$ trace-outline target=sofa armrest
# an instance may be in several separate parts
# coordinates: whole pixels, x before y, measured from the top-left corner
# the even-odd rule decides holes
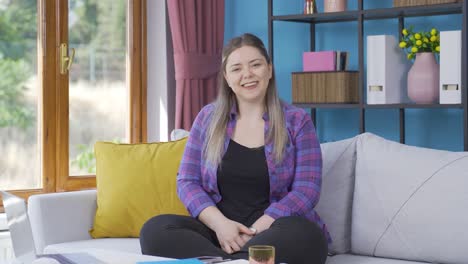
[[[96,190],[87,190],[85,191],[80,191],[60,193],[54,193],[34,195],[29,198],[28,205],[28,213],[30,218],[36,250],[40,254],[46,246],[53,244],[74,241],[92,239],[88,231],[92,228],[96,209]]]

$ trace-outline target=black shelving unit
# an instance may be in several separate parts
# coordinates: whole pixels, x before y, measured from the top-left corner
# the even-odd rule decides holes
[[[363,0],[358,0],[358,9],[342,12],[326,13],[287,15],[273,16],[273,0],[268,0],[268,38],[269,52],[273,61],[274,36],[273,25],[273,21],[279,21],[310,24],[310,51],[315,50],[315,25],[322,23],[331,23],[356,21],[358,25],[358,54],[359,76],[359,103],[353,104],[294,104],[297,106],[311,109],[312,118],[315,122],[316,112],[316,108],[341,109],[359,109],[359,133],[365,133],[365,113],[366,109],[399,109],[400,137],[400,142],[405,144],[405,109],[462,109],[463,113],[463,126],[464,150],[468,152],[468,95],[466,86],[468,83],[467,60],[467,47],[468,37],[466,31],[468,26],[467,9],[467,4],[468,0],[456,3],[420,6],[371,9],[365,10],[363,7]],[[398,19],[399,23],[399,33],[404,28],[405,18],[410,17],[414,17],[442,15],[448,15],[451,14],[462,14],[462,23],[461,27],[462,35],[462,73],[461,88],[462,104],[400,104],[368,105],[364,100],[365,85],[364,76],[364,21],[368,20],[391,19]]]

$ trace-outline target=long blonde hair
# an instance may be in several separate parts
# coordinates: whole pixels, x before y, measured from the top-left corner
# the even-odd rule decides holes
[[[217,165],[221,163],[224,147],[224,142],[226,130],[230,117],[230,112],[232,108],[236,103],[236,96],[224,78],[224,74],[226,70],[227,59],[233,51],[244,46],[250,46],[258,49],[269,65],[271,65],[271,60],[262,41],[254,35],[246,33],[238,37],[231,39],[229,43],[223,48],[221,69],[218,74],[218,84],[219,88],[217,98],[214,104],[214,110],[207,133],[207,137],[205,141],[204,156],[208,162]],[[273,150],[276,163],[282,162],[286,146],[288,139],[283,109],[277,92],[274,69],[266,92],[265,106],[268,113],[270,124],[266,142],[273,140]]]

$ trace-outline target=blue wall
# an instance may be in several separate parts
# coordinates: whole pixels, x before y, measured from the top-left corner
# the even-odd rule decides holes
[[[462,110],[456,109],[406,109],[406,144],[448,150],[463,150],[463,117]],[[302,70],[302,52],[309,50],[310,44],[308,24],[274,21],[274,64],[280,97],[287,102],[291,102],[291,72]],[[249,32],[258,35],[268,46],[268,21],[267,0],[225,0],[225,42],[233,37]],[[357,22],[343,22],[339,23],[318,24],[316,28],[316,50],[347,50],[351,58],[348,65],[350,70],[358,70],[358,47]],[[358,110],[352,109],[317,109],[317,131],[321,142],[334,141],[355,136],[359,131],[359,121]],[[399,110],[375,109],[366,111],[366,130],[392,140],[399,141]],[[406,25],[414,25],[416,30],[425,30],[435,27],[440,30],[461,29],[461,15],[442,16],[406,19]],[[398,36],[398,23],[397,19],[366,21],[364,25],[364,35],[391,34]],[[302,12],[303,0],[274,0],[274,15],[298,14]],[[374,1],[364,0],[364,9],[392,7],[392,0],[384,0]],[[348,0],[348,10],[357,10],[357,0]],[[323,10],[322,0],[317,1],[319,13]]]

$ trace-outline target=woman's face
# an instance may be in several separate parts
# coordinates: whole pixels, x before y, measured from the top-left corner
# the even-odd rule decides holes
[[[272,76],[272,68],[270,64],[268,64],[265,58],[258,49],[250,46],[244,46],[233,51],[227,58],[224,76],[228,84],[236,95],[238,101],[253,103],[263,103],[269,82]]]

